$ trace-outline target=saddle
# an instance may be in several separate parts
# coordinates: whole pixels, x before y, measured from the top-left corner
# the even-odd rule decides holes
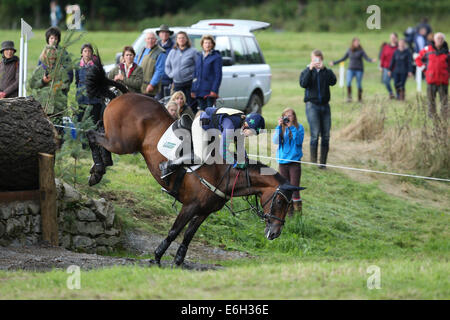
[[[187,171],[192,172],[200,168],[204,162],[199,158],[195,156],[192,130],[194,121],[192,119],[189,115],[185,114],[179,119],[174,122],[166,131],[160,139],[157,146],[158,151],[169,160],[160,164],[160,169],[162,173],[162,177],[166,184],[170,185],[170,175],[175,172],[175,181],[170,191],[164,188],[161,189],[174,197],[178,200],[178,192]]]

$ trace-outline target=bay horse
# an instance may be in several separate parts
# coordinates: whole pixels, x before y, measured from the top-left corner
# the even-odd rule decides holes
[[[184,260],[189,244],[199,227],[210,214],[219,210],[226,204],[229,198],[219,196],[201,182],[203,178],[229,196],[231,188],[230,179],[222,179],[227,173],[235,178],[233,192],[233,196],[238,197],[256,195],[260,200],[262,210],[260,215],[266,222],[265,236],[271,241],[280,235],[284,224],[287,211],[292,199],[292,191],[305,188],[291,186],[286,179],[273,169],[274,175],[262,175],[259,169],[268,167],[258,162],[257,164],[249,164],[246,174],[238,175],[242,170],[235,169],[226,164],[205,164],[193,173],[186,173],[179,189],[178,200],[182,203],[182,207],[167,236],[155,250],[155,260],[159,264],[162,256],[170,245],[189,222],[183,240],[178,249],[173,262],[177,265],[181,265]],[[105,133],[90,130],[87,135],[89,140],[102,146],[113,153],[122,154],[141,153],[151,174],[161,186],[169,190],[173,187],[175,178],[173,173],[167,184],[161,177],[160,163],[167,160],[157,149],[158,141],[174,120],[163,105],[153,98],[138,93],[126,93],[127,89],[122,85],[106,78],[102,67],[94,66],[87,76],[87,91],[89,96],[106,97],[112,99],[105,110],[103,118]],[[125,93],[117,97],[109,90],[112,85]]]

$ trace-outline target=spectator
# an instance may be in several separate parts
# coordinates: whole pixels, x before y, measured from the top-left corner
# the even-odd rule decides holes
[[[331,67],[332,66],[346,60],[348,58],[350,58],[349,66],[347,72],[347,92],[348,96],[347,101],[350,102],[352,101],[352,92],[351,83],[353,78],[356,77],[358,90],[358,101],[361,102],[362,100],[362,81],[364,70],[362,58],[369,62],[376,62],[376,59],[369,58],[365,52],[360,44],[360,39],[356,37],[352,39],[351,46],[346,53],[343,58],[333,62],[330,62]]]
[[[292,162],[289,160],[300,161],[303,155],[302,147],[304,136],[304,129],[302,125],[298,123],[297,117],[295,112],[292,108],[288,108],[283,111],[282,115],[278,120],[278,124],[273,139],[273,143],[278,144],[277,155],[280,174],[286,178],[292,186],[300,186],[301,174],[301,164],[298,162]],[[298,211],[301,211],[302,207],[302,201],[298,190],[293,193],[293,208]],[[292,210],[290,209],[289,213],[292,214]]]
[[[143,82],[144,74],[143,69],[134,62],[136,56],[133,47],[129,46],[124,47],[122,55],[125,61],[116,66],[109,72],[108,77],[113,80],[119,82],[123,84],[128,88],[130,92],[140,93]]]
[[[179,108],[177,103],[173,101],[169,101],[166,106],[166,108],[170,115],[175,119],[179,119],[181,116],[179,112]]]
[[[39,101],[47,115],[49,115],[50,119],[55,125],[59,126],[63,124],[62,119],[67,107],[67,95],[63,92],[67,92],[70,82],[67,73],[60,65],[56,65],[58,53],[57,47],[48,45],[44,49],[40,57],[41,64],[35,69],[29,82],[29,85],[32,90],[32,96],[38,101]],[[61,136],[62,141],[63,131],[61,127],[55,127]]]
[[[59,22],[62,18],[62,12],[60,7],[57,2],[58,1],[51,1],[50,4],[50,14],[51,26],[54,27],[58,27]]]
[[[14,47],[14,41],[4,41],[1,45],[0,54],[2,55],[2,59],[0,62],[0,99],[5,98],[18,97],[19,77],[19,58],[15,56],[16,50]]]
[[[165,65],[165,70],[168,76],[173,79],[173,83],[174,91],[182,91],[187,99],[186,103],[191,104],[191,92],[192,82],[194,75],[197,50],[191,47],[191,42],[185,31],[181,31],[177,33],[176,40],[176,44],[167,57]]]
[[[389,75],[389,67],[393,56],[398,47],[398,37],[395,32],[390,34],[390,43],[383,43],[381,48],[379,57],[380,59],[380,66],[382,69],[382,81],[385,85],[389,93],[390,100],[395,97],[390,83],[392,78]]]
[[[425,73],[427,85],[428,109],[428,114],[430,118],[434,118],[437,116],[436,109],[436,95],[439,93],[441,105],[441,112],[442,118],[446,120],[448,117],[448,80],[450,72],[450,57],[448,45],[445,39],[445,35],[439,32],[434,35],[434,44],[425,47],[418,55],[415,60],[417,66],[420,67],[426,65]]]
[[[156,31],[157,36],[161,39],[158,41],[158,45],[165,50],[167,57],[174,45],[173,41],[170,37],[172,36],[174,32],[170,30],[168,26],[163,24],[161,25],[159,30]],[[156,100],[160,100],[165,97],[170,95],[170,89],[172,82],[172,80],[165,71],[161,81],[161,88],[160,92],[156,96]]]
[[[63,92],[67,97],[70,87],[71,82],[72,84],[74,74],[72,62],[69,54],[64,48],[63,50],[60,54],[61,54],[61,63],[62,67],[66,70],[68,77],[69,81],[69,85]],[[59,49],[59,45],[61,38],[61,34],[60,30],[56,27],[51,27],[47,29],[45,34],[47,46],[53,46]],[[40,59],[37,64],[39,65],[42,63]]]
[[[310,129],[311,135],[310,144],[311,162],[317,163],[317,154],[319,135],[321,136],[320,165],[318,168],[325,169],[326,162],[329,149],[330,132],[331,124],[331,115],[329,103],[330,97],[330,93],[329,86],[334,86],[336,83],[336,77],[332,70],[325,68],[323,61],[323,53],[319,50],[314,50],[311,54],[311,63],[302,72],[300,76],[300,86],[306,89],[304,100],[306,103],[306,114]]]
[[[147,32],[145,39],[146,45],[140,55],[135,57],[135,63],[142,67],[143,71],[143,82],[141,88],[141,93],[154,97],[161,91],[161,82],[164,72],[165,61],[167,56],[164,49],[157,44],[156,34],[152,32]]]
[[[90,67],[95,65],[97,57],[93,55],[94,50],[90,43],[86,43],[81,48],[81,57],[79,67],[75,72],[75,76],[77,89],[77,93],[76,97],[79,105],[79,113],[76,115],[79,122],[83,121],[86,116],[86,110],[89,110],[89,116],[92,120],[98,131],[104,132],[103,121],[103,112],[105,107],[101,99],[88,97],[86,91],[86,76]],[[91,170],[90,185],[93,185],[93,181],[100,179],[99,175],[103,175],[105,170],[103,166],[112,166],[113,162],[111,152],[100,146],[95,144],[89,143],[93,159],[95,164]],[[103,163],[103,165],[98,165],[99,163]]]
[[[421,28],[425,28],[425,37],[427,37],[431,32],[432,34],[432,29],[429,23],[428,24],[428,19],[427,17],[423,17],[420,23],[416,26],[416,30],[419,31]]]
[[[89,69],[95,64],[94,61],[93,48],[91,44],[87,43],[81,47],[81,58],[79,64],[79,68],[75,72],[75,81],[77,89],[76,97],[79,107],[79,112],[77,116],[79,123],[83,119],[86,109],[91,106],[90,116],[96,125],[102,118],[102,114],[104,106],[101,100],[97,98],[89,98],[86,91],[86,76]]]
[[[415,44],[415,52],[417,53],[419,52],[426,46],[427,42],[427,31],[426,27],[421,27],[418,31],[415,36],[414,42]]]
[[[213,107],[218,96],[218,93],[222,78],[222,58],[219,51],[215,50],[215,39],[210,35],[204,35],[201,39],[200,44],[202,48],[202,52],[197,53],[195,65],[195,73],[192,88],[191,97],[197,99],[199,109],[204,110],[208,107]]]
[[[169,101],[169,103],[174,102],[177,104],[179,112],[179,116],[181,117],[182,115],[187,114],[192,118],[190,119],[194,119],[195,116],[193,111],[192,111],[191,107],[186,104],[186,97],[182,90],[176,91],[171,97]]]
[[[405,39],[401,39],[399,42],[398,48],[395,52],[389,66],[389,74],[390,78],[393,75],[396,94],[398,100],[405,100],[405,83],[408,76],[412,77],[413,75],[412,57],[411,52],[408,50]]]

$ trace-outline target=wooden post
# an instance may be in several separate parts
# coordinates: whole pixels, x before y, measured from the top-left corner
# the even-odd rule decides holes
[[[40,197],[41,212],[42,224],[41,223],[42,228],[43,240],[48,241],[51,245],[58,246],[59,242],[58,237],[57,210],[56,201],[56,190],[54,168],[55,159],[53,155],[44,153],[39,153],[39,175]]]

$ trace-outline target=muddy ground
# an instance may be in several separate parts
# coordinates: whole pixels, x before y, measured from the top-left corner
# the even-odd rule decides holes
[[[103,256],[99,255],[73,252],[60,247],[53,247],[44,244],[37,246],[20,246],[0,247],[0,270],[9,270],[48,271],[54,269],[66,269],[72,265],[76,265],[85,270],[107,267],[128,265],[151,266],[157,266],[155,262],[151,259]],[[215,270],[223,268],[220,264],[209,264],[204,262],[237,259],[250,257],[246,252],[226,251],[218,248],[197,244],[191,244],[188,251],[183,268],[190,270]],[[135,256],[146,255],[153,255],[153,252],[163,239],[163,237],[138,231],[129,231],[124,233],[122,240],[122,246],[129,252]],[[174,241],[167,251],[165,257],[174,257],[179,244]],[[161,267],[173,267],[172,261],[161,261]]]

